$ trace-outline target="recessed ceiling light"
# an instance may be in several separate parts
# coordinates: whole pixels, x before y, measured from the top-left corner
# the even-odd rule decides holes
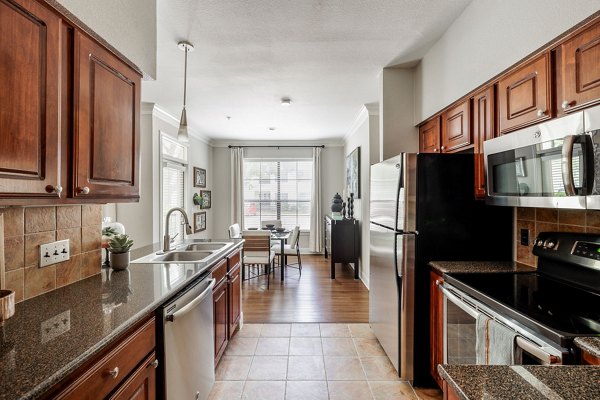
[[[288,107],[291,106],[291,99],[286,97],[285,97],[281,99],[281,105],[284,106]]]
[[[277,129],[274,127],[269,127],[268,130],[270,131],[274,131]]]

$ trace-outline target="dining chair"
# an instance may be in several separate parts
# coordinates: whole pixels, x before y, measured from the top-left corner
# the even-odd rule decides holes
[[[265,221],[261,221],[261,227],[265,227],[266,225],[270,224],[274,225],[275,228],[280,228],[282,227],[282,223],[281,220],[263,220]]]
[[[239,224],[237,223],[236,223],[228,227],[229,238],[241,238],[241,229]]]
[[[263,265],[265,269],[265,273],[268,281],[267,286],[269,290],[270,282],[270,272],[274,267],[275,252],[271,250],[270,244],[271,232],[262,230],[244,230],[241,235],[245,241],[243,248],[242,268],[244,268],[248,265]]]
[[[278,257],[284,257],[284,267],[290,267],[298,269],[301,277],[302,266],[300,253],[299,246],[299,235],[300,227],[296,226],[291,233],[287,244],[284,245],[284,251],[282,256],[281,251],[281,244],[274,244],[271,248],[275,253]],[[287,256],[297,256],[297,263],[287,264]],[[297,265],[297,267],[294,266]]]

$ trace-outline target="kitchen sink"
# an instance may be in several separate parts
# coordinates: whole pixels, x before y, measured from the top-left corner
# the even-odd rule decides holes
[[[209,251],[218,250],[230,245],[232,243],[218,242],[204,242],[200,243],[195,243],[186,245],[179,250],[181,251]]]
[[[205,261],[208,258],[214,254],[210,251],[172,251],[164,254],[153,254],[133,260],[132,263],[196,263]]]

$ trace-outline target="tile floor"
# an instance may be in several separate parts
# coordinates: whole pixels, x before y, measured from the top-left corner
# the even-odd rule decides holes
[[[231,341],[217,368],[216,382],[209,398],[213,400],[253,399],[260,400],[312,400],[395,399],[410,400],[439,398],[436,391],[413,389],[409,383],[400,381],[393,367],[371,330],[368,324],[312,324],[246,324]]]

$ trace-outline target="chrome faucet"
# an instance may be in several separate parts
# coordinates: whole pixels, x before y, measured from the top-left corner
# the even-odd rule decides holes
[[[171,250],[171,239],[169,233],[169,218],[171,214],[175,211],[179,211],[183,215],[185,223],[184,222],[186,234],[192,234],[192,228],[189,222],[188,216],[184,209],[176,207],[169,210],[166,215],[165,228],[165,233],[163,241],[163,252],[167,252]]]

